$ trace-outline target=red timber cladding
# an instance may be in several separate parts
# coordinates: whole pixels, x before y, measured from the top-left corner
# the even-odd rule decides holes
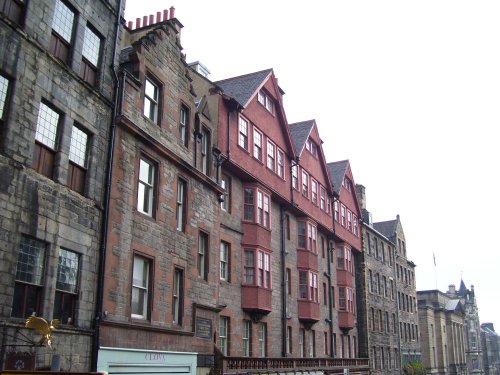
[[[319,303],[314,302],[310,301],[298,300],[298,315],[299,319],[306,321],[318,321],[320,320]]]
[[[299,190],[302,182],[302,167],[308,173],[310,177],[314,178],[319,184],[325,188],[327,192],[327,196],[331,195],[330,191],[327,187],[331,184],[325,170],[322,166],[322,162],[319,149],[318,150],[318,157],[317,159],[308,151],[304,148],[300,155],[299,170]],[[301,210],[306,212],[308,216],[326,228],[332,228],[332,216],[319,208],[319,196],[320,194],[318,186],[318,203],[317,205],[312,202],[311,195],[311,183],[309,180],[309,197],[307,198],[299,191],[293,190],[294,197],[293,198]],[[311,132],[311,136],[316,142],[319,147],[321,147],[321,142],[314,127]]]
[[[318,254],[316,254],[308,250],[302,249],[297,249],[297,267],[300,268],[308,269],[313,270],[318,270]],[[320,247],[319,240],[318,241],[318,248]],[[319,252],[321,252],[321,249],[319,249]]]
[[[346,328],[350,328],[348,329],[354,328],[355,324],[355,316],[353,313],[344,311],[339,311],[338,314],[339,323],[339,327]]]
[[[242,224],[243,232],[242,245],[248,245],[255,246],[269,250],[271,250],[271,231],[265,228],[258,224],[254,223],[243,222]]]
[[[335,231],[336,235],[346,242],[351,245],[353,251],[362,251],[361,232],[361,226],[358,222],[358,236],[356,236],[339,222],[335,221]],[[355,191],[348,191],[345,187],[341,186],[340,191],[340,203],[346,206],[359,220],[361,214],[358,210],[358,207],[355,194]],[[350,177],[352,182],[352,175],[348,177]]]
[[[262,184],[281,196],[288,200],[290,199],[290,164],[288,158],[292,153],[290,150],[289,141],[286,140],[287,134],[286,124],[282,123],[282,118],[279,114],[280,109],[278,104],[279,102],[269,79],[264,87],[265,87],[271,95],[274,100],[274,113],[272,114],[261,104],[257,100],[257,96],[253,97],[250,102],[240,114],[249,122],[248,137],[248,151],[238,145],[239,125],[239,116],[237,111],[231,111],[230,115],[229,138],[229,149],[231,160],[256,179]],[[267,147],[267,141],[269,138],[275,145],[285,153],[285,176],[283,180],[277,173],[268,169],[266,165]],[[224,154],[228,154],[227,145],[227,122],[229,109],[222,99],[219,108],[219,118],[220,124],[218,132],[218,137],[220,148]],[[254,127],[263,134],[262,147],[262,162],[253,157],[253,133]]]

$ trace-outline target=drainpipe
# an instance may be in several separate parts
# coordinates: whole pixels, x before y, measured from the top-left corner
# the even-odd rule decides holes
[[[109,209],[111,190],[111,181],[113,160],[116,126],[116,120],[118,112],[119,88],[119,81],[116,70],[116,64],[117,62],[116,55],[118,47],[121,18],[121,12],[123,0],[119,0],[116,19],[115,30],[115,36],[113,48],[112,62],[110,68],[114,83],[113,106],[113,110],[110,127],[106,173],[104,201],[104,206],[101,229],[101,238],[99,252],[96,304],[94,322],[94,331],[92,349],[92,361],[91,365],[92,371],[97,371],[98,352],[100,345],[100,323],[102,316],[103,296],[103,292],[105,268],[105,262],[107,238],[108,227]]]
[[[230,125],[231,111],[229,110],[227,114],[227,131],[226,135],[227,149],[227,158],[229,161],[230,157]]]
[[[334,351],[333,328],[333,298],[334,298],[332,290],[332,265],[334,248],[332,244],[334,240],[329,240],[327,250],[328,272],[327,277],[328,281],[329,293],[328,291],[329,299],[329,314],[328,321],[330,332],[330,356],[335,357]]]
[[[281,261],[281,287],[282,309],[282,328],[281,342],[282,346],[282,357],[286,357],[287,353],[286,350],[286,332],[287,310],[287,306],[286,281],[286,266],[285,262],[286,258],[285,237],[285,208],[280,204],[280,239]]]
[[[398,254],[397,256],[397,252],[394,248],[394,253],[393,275],[395,290],[396,312],[397,323],[396,325],[397,329],[398,345],[399,357],[399,361],[400,369],[404,368],[403,367],[402,358],[401,335],[400,328],[399,303],[398,286],[398,282],[396,276],[396,267],[398,267],[397,262]],[[397,246],[397,238],[396,236],[395,247]]]

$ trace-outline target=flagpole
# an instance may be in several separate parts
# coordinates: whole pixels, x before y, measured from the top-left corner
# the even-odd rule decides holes
[[[436,290],[438,289],[437,272],[436,259],[434,251],[433,253],[434,270],[435,278]]]

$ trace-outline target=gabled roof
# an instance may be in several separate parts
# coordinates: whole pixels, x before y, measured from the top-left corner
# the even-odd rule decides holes
[[[223,80],[214,83],[221,88],[227,96],[231,97],[237,101],[242,107],[245,107],[249,101],[255,94],[257,90],[261,87],[272,72],[272,69],[268,69],[261,71]]]
[[[388,238],[392,237],[396,231],[397,227],[397,220],[388,220],[390,221],[386,221],[373,223],[373,226],[377,231],[381,233]]]
[[[307,121],[299,122],[297,123],[289,124],[291,136],[294,144],[297,155],[300,155],[305,144],[314,125],[314,120],[309,120]]]
[[[341,185],[342,187],[342,182],[346,173],[349,162],[348,160],[342,160],[344,161],[332,162],[327,164],[328,170],[330,174],[331,181],[333,185],[334,191],[339,196]]]

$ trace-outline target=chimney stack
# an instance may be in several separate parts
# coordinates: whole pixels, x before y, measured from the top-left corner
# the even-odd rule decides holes
[[[141,18],[136,18],[135,27],[132,21],[128,21],[127,25],[129,29],[138,29],[142,27],[150,26],[161,22],[166,21],[175,17],[175,9],[172,5],[169,10],[164,8],[163,12],[160,11],[156,12],[156,18],[154,14],[146,15],[142,16],[142,26],[141,23]]]

